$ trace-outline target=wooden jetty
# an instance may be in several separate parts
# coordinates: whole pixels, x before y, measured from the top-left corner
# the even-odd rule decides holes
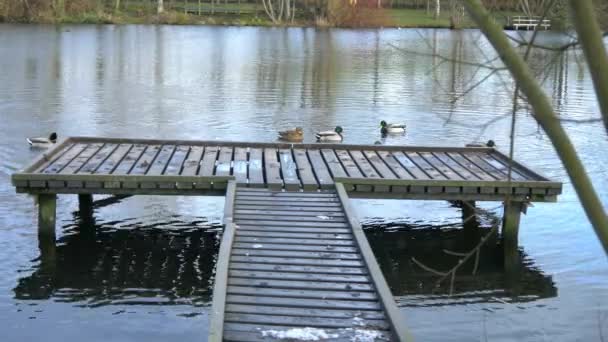
[[[561,192],[561,183],[550,181],[492,148],[482,147],[461,148],[326,144],[295,144],[71,137],[61,142],[21,172],[13,174],[12,181],[18,192],[37,195],[39,208],[39,234],[42,239],[55,239],[56,194],[79,194],[81,215],[91,215],[92,194],[167,195],[226,195],[224,230],[216,269],[210,341],[272,339],[299,328],[323,329],[322,333],[333,340],[349,340],[362,331],[390,340],[406,340],[406,333],[403,321],[349,202],[349,197],[370,198],[446,200],[462,201],[474,206],[475,201],[505,201],[503,231],[506,264],[516,250],[520,214],[530,201],[554,201]]]

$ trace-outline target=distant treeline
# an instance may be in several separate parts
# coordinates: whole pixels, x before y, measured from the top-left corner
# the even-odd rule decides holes
[[[108,22],[116,22],[116,18],[124,17],[126,21],[131,21],[135,18],[142,18],[145,22],[164,13],[185,14],[197,8],[201,9],[230,7],[231,11],[240,13],[245,12],[263,16],[269,7],[286,8],[284,18],[271,18],[273,23],[293,21],[294,16],[304,20],[315,20],[321,17],[331,17],[325,13],[341,6],[372,9],[376,8],[399,9],[424,9],[428,12],[436,10],[438,3],[441,9],[453,11],[457,8],[462,8],[462,0],[0,0],[0,21],[39,22],[69,22],[70,17],[92,16],[91,22],[104,22],[104,18],[108,18]],[[483,0],[484,4],[491,10],[507,12],[518,12],[528,15],[539,15],[552,0]],[[566,17],[567,0],[554,0],[554,10],[549,14],[554,17]],[[608,0],[595,0],[598,7],[604,14]]]

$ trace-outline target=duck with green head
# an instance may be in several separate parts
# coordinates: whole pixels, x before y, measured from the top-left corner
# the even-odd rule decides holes
[[[58,133],[52,132],[48,138],[44,137],[31,137],[26,139],[26,140],[32,148],[48,148],[56,143],[58,138],[57,134]]]
[[[405,133],[406,124],[402,123],[387,123],[386,121],[382,120],[380,124],[382,134],[398,134]]]
[[[316,137],[317,141],[324,142],[333,142],[340,141],[344,140],[342,134],[343,130],[341,126],[337,126],[334,130],[335,131],[323,131],[316,133]]]

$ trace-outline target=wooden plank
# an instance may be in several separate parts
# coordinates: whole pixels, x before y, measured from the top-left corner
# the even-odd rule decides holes
[[[225,228],[220,245],[220,249],[218,255],[213,293],[213,298],[211,310],[211,320],[209,328],[209,341],[218,342],[223,341],[225,306],[227,302],[228,274],[232,247],[235,236],[235,228],[232,221],[232,216],[234,208],[234,199],[236,192],[236,181],[230,181],[227,186],[224,210],[224,222]]]
[[[487,174],[498,180],[503,180],[504,176],[502,173],[493,167],[478,156],[474,154],[466,153],[460,154],[467,160],[478,168],[481,169]]]
[[[128,174],[137,161],[143,153],[147,145],[137,144],[132,146],[132,147],[123,159],[119,163],[113,171],[111,175],[123,175]]]
[[[280,165],[277,156],[277,149],[273,148],[264,148],[264,171],[266,182],[269,188],[274,189],[278,189],[282,188],[283,183],[280,174]]]
[[[415,152],[404,152],[412,161],[414,163],[420,168],[424,170],[426,174],[430,176],[431,179],[439,179],[437,180],[448,179],[442,173],[433,166],[426,161],[421,155]]]
[[[463,179],[468,180],[475,180],[479,179],[474,173],[470,171],[466,168],[461,165],[453,159],[446,153],[442,152],[433,152],[432,154],[438,159],[448,166],[455,172]]]
[[[266,220],[279,221],[291,226],[289,222],[303,222],[328,223],[345,222],[344,217],[335,217],[323,215],[324,214],[314,215],[314,214],[306,216],[284,215],[283,211],[278,213],[274,215],[266,213],[267,214],[245,214],[235,213],[235,215],[239,220],[248,221]],[[292,214],[299,214],[297,213],[289,213]]]
[[[259,264],[243,263],[233,262],[229,265],[231,270],[258,271],[288,272],[311,274],[315,273],[320,274],[333,274],[356,275],[364,275],[368,274],[366,269],[359,267],[349,267],[327,266],[292,265],[285,265]]]
[[[502,162],[494,158],[492,154],[486,153],[474,153],[477,155],[488,164],[489,164],[495,168],[503,174],[504,174],[504,180],[508,179],[508,171],[509,167],[508,164]],[[518,168],[513,164],[511,174],[512,180],[521,181],[526,181],[528,178],[518,171]]]
[[[363,178],[364,176],[351,156],[347,150],[336,150],[335,152],[338,158],[344,167],[349,177]]]
[[[59,173],[64,174],[74,174],[80,170],[89,160],[94,154],[96,154],[103,145],[99,143],[95,143],[89,145],[79,154],[62,169]]]
[[[276,280],[310,281],[313,282],[323,282],[344,283],[351,284],[355,283],[366,284],[370,283],[370,278],[366,275],[353,275],[331,274],[323,274],[313,273],[309,274],[305,273],[278,272],[274,271],[252,271],[230,270],[228,275],[232,278],[238,278]]]
[[[348,267],[362,267],[365,265],[359,260],[321,259],[304,258],[286,257],[269,257],[248,255],[232,255],[230,259],[234,262],[238,262],[254,264],[288,265],[323,266]]]
[[[111,174],[131,149],[134,146],[130,144],[120,144],[106,160],[99,166],[95,172],[97,174]]]
[[[334,227],[339,228],[345,228],[349,226],[344,222],[334,222],[325,220],[315,221],[294,221],[296,222],[282,220],[278,217],[268,217],[260,219],[245,219],[239,218],[237,222],[241,225],[246,226],[244,225],[268,227],[274,226],[290,228],[303,227],[328,228]]]
[[[227,330],[225,333],[225,337],[226,341],[251,342],[256,341],[276,341],[277,339],[271,336],[264,336],[260,330],[241,331]],[[356,329],[351,330],[339,329],[324,329],[325,333],[332,337],[322,340],[326,342],[341,342],[358,341],[362,340],[361,336],[356,331]],[[388,332],[378,332],[374,331],[374,341],[390,341],[392,337]],[[276,326],[265,326],[270,330],[274,330],[274,331],[287,329],[290,327]]]
[[[292,257],[299,258],[322,259],[333,259],[356,260],[361,259],[357,253],[322,252],[298,251],[285,251],[269,250],[258,248],[239,248],[235,246],[232,251],[232,255],[256,256],[271,257]]]
[[[395,179],[397,178],[396,174],[392,171],[378,154],[374,151],[364,151],[363,153],[369,162],[380,176],[380,177],[388,179]],[[374,178],[376,177],[371,177]]]
[[[345,170],[336,154],[334,150],[330,149],[322,149],[321,152],[323,158],[328,167],[328,168],[331,173],[332,177],[347,177],[348,175]],[[311,155],[310,150],[308,155]]]
[[[197,175],[203,157],[204,147],[200,146],[191,146],[189,150],[188,154],[183,164],[183,167],[180,174],[186,176],[192,176]]]
[[[340,219],[344,217],[344,214],[340,212],[324,211],[301,213],[303,212],[295,212],[288,210],[256,210],[240,209],[240,206],[235,212],[236,215],[261,215],[259,216],[268,215],[272,216],[277,215],[281,215],[284,217],[300,216],[304,214],[313,216],[318,218],[332,220]]]
[[[252,196],[245,193],[238,192],[237,197],[237,201],[249,201],[272,202],[283,203],[287,202],[302,203],[339,203],[338,199],[335,197],[299,196],[278,196],[269,195],[264,197],[260,196]]]
[[[372,165],[368,161],[363,152],[354,150],[350,150],[350,154],[352,158],[359,168],[364,176],[368,178],[381,178],[381,177]]]
[[[214,170],[215,168],[216,162],[220,148],[216,146],[209,146],[205,148],[204,155],[202,159],[198,173],[198,175],[205,176],[210,176],[214,174]]]
[[[115,151],[118,146],[117,144],[106,144],[94,155],[84,165],[77,173],[94,173],[113,152]]]
[[[183,165],[184,165],[190,149],[189,146],[178,145],[170,159],[164,172],[164,174],[169,175],[178,175],[181,173]],[[189,175],[196,175],[196,170],[195,172]]]
[[[330,245],[326,246],[304,245],[299,246],[289,245],[285,245],[269,243],[263,243],[240,242],[234,244],[234,248],[251,249],[256,249],[270,251],[295,251],[318,252],[325,252],[348,253],[358,253],[357,249],[353,247],[343,246],[332,246]]]
[[[240,195],[254,197],[258,198],[269,197],[273,197],[275,198],[280,197],[313,198],[338,198],[335,194],[324,192],[301,192],[297,191],[293,192],[285,191],[287,192],[279,191],[271,191],[267,189],[247,188],[241,187],[238,192]]]
[[[259,148],[251,148],[249,152],[248,172],[249,176],[249,186],[257,187],[261,187],[265,186],[264,178],[263,161],[263,150]]]
[[[398,340],[403,341],[407,340],[405,321],[402,317],[384,277],[371,248],[363,230],[350,202],[344,186],[340,183],[336,183],[336,191],[342,202],[343,207],[347,217],[348,217],[355,240],[367,267],[367,269],[375,287],[392,329],[393,333]]]
[[[276,210],[281,209],[292,209],[297,210],[300,208],[313,210],[309,208],[325,208],[323,207],[319,207],[320,205],[325,206],[328,208],[340,208],[339,203],[331,202],[322,202],[294,201],[266,200],[262,201],[260,200],[236,200],[240,209],[242,205],[250,206],[249,205],[266,207],[268,206],[272,209]]]
[[[328,227],[322,228],[300,227],[288,227],[287,225],[281,226],[266,226],[245,224],[239,223],[239,231],[261,231],[268,232],[291,233],[330,233],[345,234],[350,232],[348,228],[336,228]]]
[[[231,166],[233,155],[233,148],[231,147],[221,146],[219,153],[218,160],[215,171],[215,175],[220,176],[226,176],[231,175],[231,171],[232,165]]]
[[[283,244],[287,245],[291,244],[300,245],[307,245],[330,246],[352,246],[354,245],[353,241],[349,240],[327,239],[318,239],[286,238],[260,237],[248,236],[237,236],[237,242],[246,242],[260,244],[272,243],[277,244]]]
[[[53,174],[58,173],[64,168],[85,149],[89,145],[82,143],[72,144],[67,151],[61,155],[49,165],[42,169],[41,173],[46,174]]]
[[[175,150],[176,146],[174,145],[165,145],[161,147],[161,148],[153,162],[152,162],[150,167],[146,173],[146,175],[159,175],[163,174],[165,170],[168,166],[168,164]]]
[[[312,167],[311,163],[309,162],[306,150],[302,149],[294,149],[293,152],[295,158],[295,162],[297,166],[297,169],[300,180],[301,180],[303,189],[309,191],[319,189],[320,185],[315,178]]]
[[[274,315],[268,315],[252,313],[228,313],[226,316],[226,322],[258,324],[283,325],[281,324],[305,327],[314,327],[318,329],[333,328],[344,328],[375,329],[388,330],[388,324],[383,320],[370,320],[359,318],[355,320],[351,318],[337,318],[315,317],[298,317]]]
[[[439,159],[435,157],[435,155],[430,152],[421,152],[417,154],[419,155],[429,164],[441,173],[446,179],[455,180],[463,180],[464,178],[457,173]]]
[[[260,210],[283,211],[291,211],[312,212],[316,212],[320,211],[327,212],[333,212],[338,213],[342,211],[341,206],[336,205],[326,206],[299,206],[299,204],[290,204],[279,206],[276,205],[276,203],[264,204],[260,204],[257,202],[249,201],[248,200],[249,204],[239,203],[237,209],[240,210]]]
[[[394,174],[396,174],[399,179],[415,179],[395,158],[391,152],[387,151],[377,151],[377,153],[381,159],[385,162]]]
[[[272,232],[250,231],[239,231],[238,236],[241,237],[250,237],[273,238],[284,238],[299,239],[297,238],[306,239],[334,239],[337,241],[344,240],[348,240],[353,237],[349,234],[334,234],[312,233],[290,233]]]
[[[365,311],[361,312],[350,310],[331,310],[317,309],[301,308],[274,306],[243,305],[241,304],[228,304],[226,307],[226,312],[235,313],[250,313],[259,314],[292,316],[307,317],[343,318],[351,318],[358,317],[364,319],[385,319],[384,314],[380,311]]]
[[[300,182],[297,171],[297,166],[293,159],[291,149],[279,149],[279,160],[284,183],[286,190],[300,190]]]
[[[337,300],[329,299],[323,300],[302,298],[297,300],[297,301],[291,298],[237,295],[227,295],[227,304],[263,305],[274,306],[287,306],[303,308],[334,309],[345,309],[367,311],[376,311],[380,309],[380,304],[375,301],[365,301]],[[228,331],[230,326],[225,326]]]
[[[141,156],[138,160],[134,167],[133,167],[129,173],[131,175],[145,175],[151,166],[159,152],[161,147],[160,145],[149,145]]]
[[[305,298],[310,299],[345,299],[355,301],[376,301],[377,297],[375,293],[355,291],[339,291],[317,290],[287,289],[269,288],[232,286],[228,286],[227,291],[228,295],[246,295],[255,296],[278,297],[297,299]]]
[[[490,175],[459,153],[449,152],[445,152],[446,156],[447,155],[455,161],[465,169],[467,170],[476,177],[481,180],[488,181],[493,181],[496,179]]]
[[[243,147],[235,147],[234,152],[233,174],[235,177],[237,183],[243,184],[247,184],[248,170],[248,156],[247,149]]]
[[[393,157],[416,179],[431,179],[431,177],[423,170],[414,163],[412,161],[407,155],[400,151],[392,152]],[[403,178],[406,179],[408,178]]]
[[[308,149],[307,152],[308,157],[312,166],[313,172],[316,178],[321,189],[333,188],[333,183],[334,183],[327,164],[325,162],[319,150],[313,149]],[[339,165],[340,169],[342,167]]]

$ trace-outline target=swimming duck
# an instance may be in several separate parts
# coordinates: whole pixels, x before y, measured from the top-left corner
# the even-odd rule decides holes
[[[28,143],[29,143],[31,147],[40,148],[47,148],[51,146],[57,142],[57,134],[53,131],[48,138],[40,137],[31,137],[26,139]]]
[[[381,128],[381,133],[384,134],[404,133],[405,131],[406,125],[402,123],[387,123],[386,121],[382,120],[380,124]]]
[[[335,131],[323,131],[316,133],[316,137],[317,141],[323,142],[328,141],[342,141],[343,139],[342,133],[343,131],[342,127],[338,126],[333,130]]]
[[[281,140],[290,141],[294,141],[298,142],[303,140],[303,129],[300,127],[296,127],[295,129],[291,130],[280,131],[278,132],[280,141]]]

